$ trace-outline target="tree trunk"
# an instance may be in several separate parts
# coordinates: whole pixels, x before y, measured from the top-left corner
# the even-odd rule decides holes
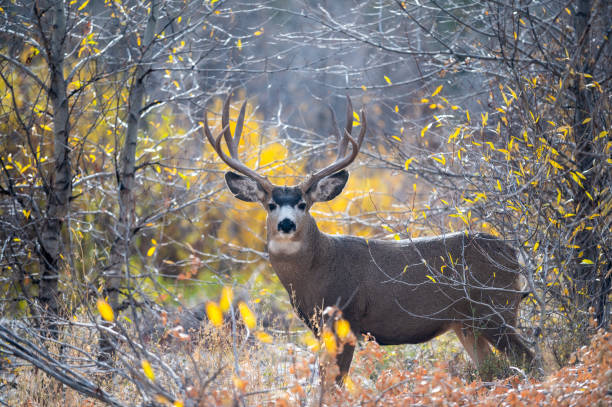
[[[53,109],[54,142],[53,163],[53,171],[49,178],[47,197],[46,217],[44,221],[40,237],[41,277],[38,298],[44,315],[53,319],[59,312],[58,299],[59,295],[58,284],[61,262],[62,230],[69,208],[72,184],[70,149],[68,140],[70,131],[68,98],[66,81],[64,77],[64,44],[66,33],[66,18],[64,10],[64,2],[59,0],[50,5],[52,16],[51,36],[47,38],[47,59],[51,75],[50,79],[49,96]],[[56,335],[56,324],[44,322],[51,334]],[[45,32],[40,33],[45,37]]]
[[[149,66],[147,54],[155,37],[157,22],[157,2],[152,0],[149,17],[143,38],[140,61],[135,70],[131,79],[127,119],[127,129],[120,156],[119,169],[117,173],[119,208],[118,224],[115,230],[115,237],[111,248],[109,265],[105,274],[105,292],[108,297],[109,305],[116,311],[119,307],[119,293],[124,276],[122,271],[125,267],[127,277],[129,262],[129,253],[135,216],[134,188],[135,184],[135,168],[137,139],[145,89],[144,81],[149,72]],[[99,342],[100,354],[100,360],[109,361],[114,353],[114,344],[112,338],[107,335],[102,334]]]
[[[575,33],[577,41],[576,48],[578,53],[575,67],[577,74],[572,90],[575,100],[574,124],[576,148],[576,160],[578,169],[585,178],[583,182],[583,188],[579,187],[575,188],[576,213],[580,212],[584,214],[586,227],[576,235],[576,244],[580,247],[577,251],[582,253],[581,257],[576,256],[576,261],[574,278],[575,286],[574,299],[582,311],[592,310],[599,327],[607,327],[609,323],[608,298],[610,291],[610,276],[606,274],[606,267],[600,263],[602,244],[597,234],[591,231],[599,218],[590,219],[587,217],[597,211],[597,200],[592,200],[585,194],[585,190],[593,195],[596,189],[601,190],[606,186],[601,184],[602,179],[595,179],[599,171],[593,171],[594,166],[598,165],[593,142],[594,138],[594,127],[598,121],[596,114],[596,96],[593,91],[585,86],[584,74],[593,75],[593,51],[591,47],[591,31],[590,22],[593,4],[592,0],[579,0],[576,5],[574,20]]]

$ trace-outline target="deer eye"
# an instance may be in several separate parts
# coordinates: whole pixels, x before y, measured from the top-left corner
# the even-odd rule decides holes
[[[273,203],[269,203],[271,204],[268,204],[268,207],[270,211],[272,211],[276,209],[277,207],[277,205]]]
[[[301,210],[305,210],[306,208],[306,204],[302,202],[303,203],[298,204],[298,208]]]

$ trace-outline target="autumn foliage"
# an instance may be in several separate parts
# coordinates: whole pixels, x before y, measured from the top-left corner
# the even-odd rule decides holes
[[[434,359],[408,359],[401,357],[391,348],[382,347],[370,339],[360,343],[352,369],[343,386],[339,388],[333,381],[336,372],[332,366],[320,382],[317,374],[319,362],[323,365],[333,359],[334,354],[344,343],[337,335],[333,349],[322,337],[320,347],[307,346],[307,341],[296,344],[289,342],[285,336],[265,334],[265,340],[238,338],[239,346],[237,364],[232,368],[232,344],[211,341],[215,336],[228,334],[221,326],[210,324],[189,340],[197,338],[191,347],[172,345],[171,349],[165,347],[166,356],[161,360],[144,359],[134,362],[134,374],[139,375],[152,386],[168,379],[165,364],[181,370],[182,389],[171,395],[157,392],[155,399],[159,406],[224,406],[236,403],[255,406],[292,406],[311,405],[336,406],[359,405],[368,407],[417,405],[429,406],[608,406],[612,401],[612,333],[602,330],[598,331],[589,345],[582,348],[573,355],[570,364],[539,380],[517,370],[515,375],[486,382],[462,372],[456,354],[444,363]],[[54,386],[53,382],[36,370],[16,366],[10,370],[19,373],[19,379],[14,383],[15,389],[9,393],[18,406],[58,406],[62,403],[54,395],[36,393],[33,388],[48,389]],[[129,404],[133,401],[132,386],[126,381],[105,382],[100,375],[102,387],[105,391],[118,395],[122,403]],[[74,391],[66,390],[63,396],[77,405],[98,405]],[[253,316],[251,311],[245,311],[241,316],[247,320]],[[442,358],[445,351],[440,348],[436,359]]]
[[[610,6],[607,1],[541,2],[494,1],[258,2],[167,0],[4,0],[0,7],[0,404],[19,406],[403,406],[408,405],[603,406],[612,404],[612,338],[610,331],[612,291],[612,190],[612,62],[610,50]],[[344,111],[345,95],[367,110],[369,131],[342,196],[311,209],[322,231],[393,240],[465,230],[490,233],[516,247],[529,294],[521,305],[519,328],[540,364],[528,373],[503,365],[491,367],[495,381],[482,382],[454,339],[447,336],[426,345],[383,348],[372,341],[361,341],[345,386],[336,387],[333,359],[344,341],[357,339],[342,319],[316,337],[298,320],[280,283],[270,269],[265,248],[265,213],[260,207],[234,199],[223,183],[224,166],[200,133],[205,114],[215,135],[221,131],[221,100],[232,93],[229,129],[234,132],[240,103],[248,102],[240,152],[243,161],[278,184],[294,185],[333,156],[332,112]],[[358,114],[347,119],[362,125]]]

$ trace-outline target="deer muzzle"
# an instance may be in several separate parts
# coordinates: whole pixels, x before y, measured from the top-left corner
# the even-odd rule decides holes
[[[295,222],[290,219],[286,218],[279,222],[278,225],[278,231],[285,233],[290,233],[296,231],[296,226]]]

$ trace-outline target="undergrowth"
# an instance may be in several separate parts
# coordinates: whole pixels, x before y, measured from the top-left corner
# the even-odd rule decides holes
[[[165,366],[180,373],[176,399],[172,400],[162,396],[153,397],[144,404],[154,406],[406,406],[411,405],[434,406],[609,406],[612,402],[612,333],[601,331],[594,336],[589,346],[583,347],[571,357],[570,364],[539,380],[520,374],[489,382],[482,382],[450,336],[444,336],[434,342],[419,346],[382,347],[372,341],[362,342],[356,352],[350,374],[342,388],[333,384],[334,369],[327,373],[328,380],[319,380],[319,363],[332,360],[324,345],[310,342],[302,330],[256,337],[255,333],[243,334],[232,341],[230,325],[216,326],[209,324],[202,331],[182,339],[149,345],[162,359],[152,362],[151,380],[162,382],[169,380],[163,370]],[[39,370],[13,360],[5,364],[4,382],[9,396],[3,400],[11,406],[100,406],[100,402],[86,398],[73,390],[59,384]],[[91,370],[89,374],[104,389],[126,405],[143,405],[143,397],[134,384],[120,375],[108,376]],[[79,343],[79,336],[73,336],[71,347],[86,349],[86,343]]]

